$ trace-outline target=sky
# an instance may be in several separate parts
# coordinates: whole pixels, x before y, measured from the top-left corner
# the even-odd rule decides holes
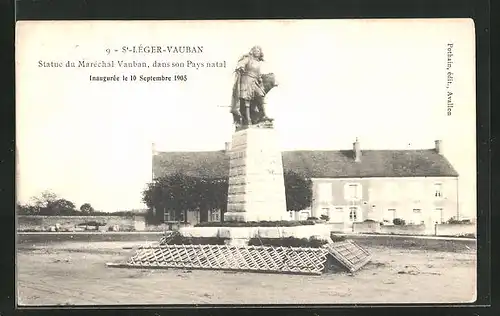
[[[234,131],[229,110],[234,67],[238,59],[255,45],[261,46],[265,56],[263,72],[274,72],[280,85],[267,95],[269,117],[273,117],[282,149],[350,149],[355,138],[359,139],[362,149],[402,149],[433,148],[435,139],[442,140],[445,154],[460,174],[461,209],[472,217],[476,211],[475,77],[474,25],[469,19],[430,19],[426,20],[332,20],[242,21],[18,21],[16,32],[17,146],[19,153],[18,199],[23,203],[47,189],[80,205],[88,201],[97,209],[109,212],[143,207],[140,194],[151,177],[151,147],[154,142],[159,151],[222,150]],[[83,61],[113,60],[147,62],[151,68],[80,68],[38,67],[38,61]],[[148,46],[204,46],[201,54],[160,54],[121,53],[121,47]],[[90,82],[89,76],[132,76],[187,75],[187,81],[157,82]],[[152,68],[154,60],[166,62],[226,62],[227,68]],[[447,117],[447,92],[452,92],[453,114]],[[447,69],[447,44],[452,44],[452,67]],[[447,89],[447,74],[453,71],[453,81]]]

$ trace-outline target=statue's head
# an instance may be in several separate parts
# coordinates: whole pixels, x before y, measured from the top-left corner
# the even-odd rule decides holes
[[[256,45],[257,46],[252,47],[249,54],[256,58],[257,59],[261,61],[265,60],[264,59],[264,54],[261,47]]]

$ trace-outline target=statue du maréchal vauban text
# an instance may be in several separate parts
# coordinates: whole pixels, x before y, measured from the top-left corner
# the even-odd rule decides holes
[[[261,65],[264,60],[264,54],[260,46],[254,46],[249,53],[242,56],[238,61],[235,71],[235,78],[233,86],[231,104],[231,112],[236,129],[242,129],[246,128],[250,125],[255,125],[263,127],[272,127],[273,120],[266,115],[265,106],[265,98],[267,93],[273,88],[277,86],[274,73],[265,74],[261,74]]]

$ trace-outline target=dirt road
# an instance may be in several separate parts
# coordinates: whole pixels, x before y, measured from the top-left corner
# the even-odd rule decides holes
[[[476,268],[476,252],[464,250],[452,252],[428,251],[417,249],[392,248],[385,246],[370,245],[368,249],[373,255],[372,262],[356,274],[324,274],[320,276],[308,276],[210,271],[119,269],[106,267],[105,263],[124,261],[133,252],[122,248],[146,243],[129,241],[113,242],[73,242],[34,244],[26,243],[19,247],[17,261],[19,305],[33,305],[160,304],[340,304],[363,303],[446,303],[469,302],[475,300]]]

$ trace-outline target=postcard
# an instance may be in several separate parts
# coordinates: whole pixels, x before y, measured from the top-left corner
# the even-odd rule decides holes
[[[112,305],[337,304],[467,303],[476,301],[477,232],[475,27],[472,19],[378,19],[306,20],[88,21],[18,21],[16,27],[17,286],[18,306],[89,305]]]

